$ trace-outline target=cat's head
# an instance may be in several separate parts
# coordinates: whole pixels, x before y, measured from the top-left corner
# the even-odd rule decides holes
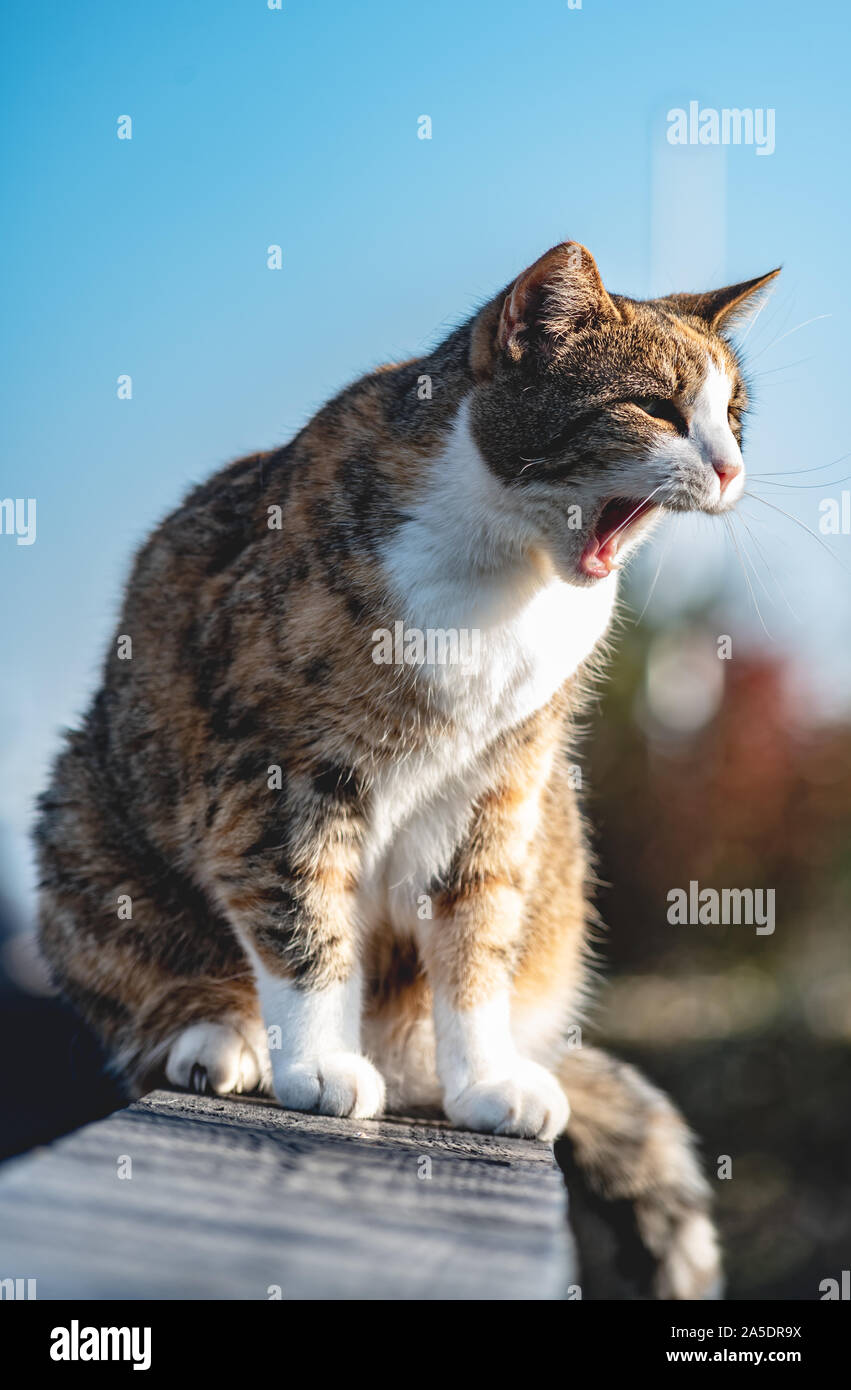
[[[530,544],[538,535],[566,579],[586,585],[611,573],[664,511],[724,512],[742,495],[744,476],[741,446],[747,394],[736,351],[724,335],[780,271],[703,295],[677,294],[644,303],[606,292],[592,255],[580,244],[568,241],[551,249],[481,311],[473,325],[471,359],[476,384],[470,403],[471,429],[487,465],[510,494],[510,502]]]

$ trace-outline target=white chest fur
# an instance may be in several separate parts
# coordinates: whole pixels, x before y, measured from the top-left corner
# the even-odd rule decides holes
[[[431,739],[428,746],[380,775],[373,789],[371,831],[366,851],[363,904],[367,916],[377,910],[406,925],[429,881],[445,869],[466,827],[473,803],[486,784],[485,752],[494,740],[541,709],[590,654],[608,627],[616,595],[616,574],[590,588],[568,584],[518,543],[510,494],[480,459],[463,406],[443,457],[435,462],[431,482],[410,519],[400,528],[384,555],[385,569],[406,631],[456,633],[475,653],[475,660],[428,664],[415,668],[416,680],[428,683],[429,707],[446,720],[445,732]]]

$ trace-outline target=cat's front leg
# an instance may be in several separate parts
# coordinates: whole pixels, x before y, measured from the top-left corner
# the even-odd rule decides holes
[[[546,757],[536,762],[527,747],[524,765],[516,770],[510,784],[500,786],[481,800],[465,843],[456,856],[449,878],[434,897],[433,917],[424,930],[421,945],[433,994],[437,1068],[444,1095],[444,1108],[451,1121],[464,1128],[551,1141],[565,1130],[569,1112],[568,1100],[558,1081],[548,1070],[518,1053],[511,1031],[511,984],[522,932],[526,870],[540,812],[540,792]]]
[[[510,1003],[508,991],[500,988],[475,1004],[467,1005],[442,991],[435,996],[435,1021],[438,1069],[444,1092],[444,1107],[449,1119],[459,1127],[485,1132],[552,1141],[565,1131],[569,1114],[568,1100],[556,1077],[544,1067],[521,1056],[514,1045],[510,1028]]]
[[[270,1056],[275,1094],[284,1108],[338,1116],[370,1117],[383,1110],[385,1089],[382,1076],[368,1059],[360,1053],[360,1025],[362,1001],[362,979],[357,968],[342,979],[317,987],[280,976],[257,956],[254,965],[261,1008],[269,1036]]]
[[[232,792],[245,814],[238,833],[234,831],[234,806],[231,800],[226,832],[213,825],[208,846],[208,875],[253,968],[261,1010],[267,1032],[274,1093],[285,1108],[328,1115],[369,1117],[384,1109],[385,1086],[380,1073],[361,1052],[362,979],[353,900],[358,868],[359,812],[353,797],[338,794],[338,781],[328,773],[320,777],[291,779],[284,808],[278,803],[258,825],[256,793]]]

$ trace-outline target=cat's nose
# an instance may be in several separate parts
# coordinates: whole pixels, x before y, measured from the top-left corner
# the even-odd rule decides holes
[[[723,497],[728,487],[743,472],[743,466],[739,461],[731,458],[724,458],[714,457],[713,462],[713,467],[719,478],[721,496]]]

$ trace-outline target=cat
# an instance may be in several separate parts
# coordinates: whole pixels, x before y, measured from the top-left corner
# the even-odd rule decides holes
[[[457,1127],[550,1141],[565,1133],[594,1190],[633,1203],[638,1230],[657,1263],[657,1297],[702,1298],[717,1285],[720,1257],[690,1132],[670,1101],[630,1068],[592,1047],[567,1045],[589,987],[589,855],[569,761],[574,726],[615,610],[619,567],[667,512],[724,512],[743,491],[741,434],[747,399],[739,360],[725,333],[779,272],[717,291],[642,302],[607,292],[591,253],[571,241],[550,250],[425,357],[374,370],[326,404],[287,446],[236,461],[193,490],[138,551],[101,687],[79,731],[70,732],[39,810],[40,941],[57,985],[102,1039],[114,1071],[135,1095],[159,1081],[222,1093],[263,1088],[290,1109],[355,1118],[440,1108]],[[475,660],[421,659],[425,632],[476,634]],[[383,637],[403,627],[402,661],[389,659]]]

